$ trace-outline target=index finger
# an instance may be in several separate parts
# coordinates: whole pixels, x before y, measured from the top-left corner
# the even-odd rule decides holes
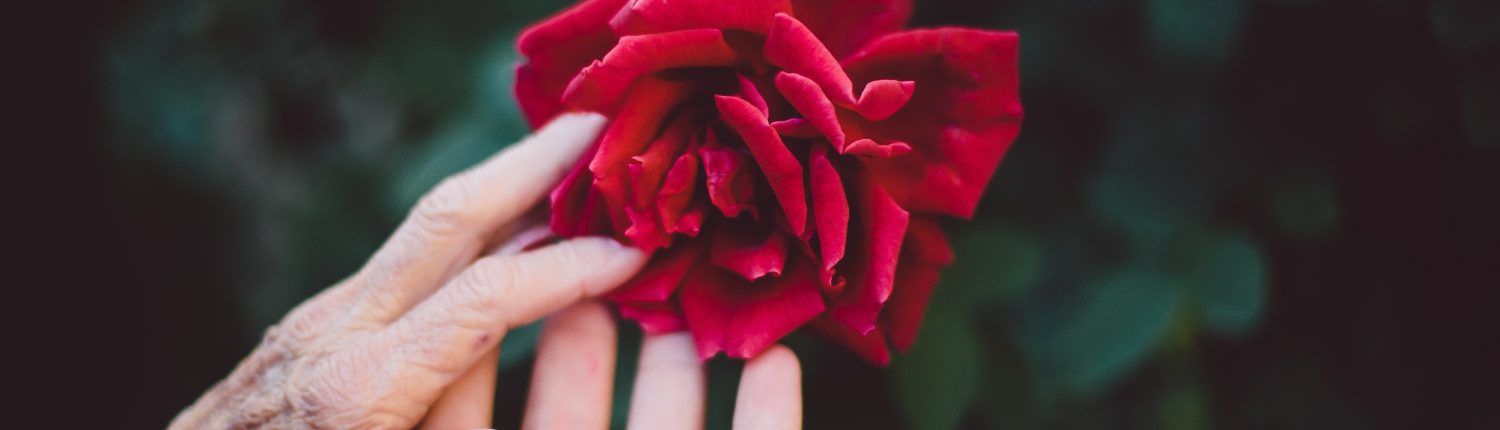
[[[366,291],[361,302],[379,304],[372,309],[364,309],[367,317],[380,322],[393,321],[470,263],[481,251],[490,235],[525,213],[542,199],[593,142],[607,120],[598,114],[566,114],[560,116],[536,133],[476,166],[447,179],[423,198],[393,235],[359,272]]]

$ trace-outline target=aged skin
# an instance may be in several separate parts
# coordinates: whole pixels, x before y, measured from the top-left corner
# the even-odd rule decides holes
[[[599,303],[587,300],[613,289],[637,272],[647,259],[643,253],[609,238],[580,237],[522,252],[522,247],[550,234],[527,214],[597,135],[605,120],[595,114],[568,114],[491,159],[449,179],[425,196],[383,247],[357,273],[295,308],[278,324],[268,329],[260,345],[227,377],[172,421],[171,429],[289,428],[311,429],[477,428],[490,426],[498,349],[506,331],[552,314],[543,330],[525,422],[527,428],[608,428],[615,347],[614,317]],[[704,396],[703,369],[688,337],[650,336],[643,347],[636,390],[655,393],[671,403],[641,401],[632,405],[631,428],[701,428]],[[763,382],[741,386],[740,412],[756,416],[735,418],[739,428],[800,428],[800,373],[795,356],[780,346],[746,365],[746,377],[756,374]]]

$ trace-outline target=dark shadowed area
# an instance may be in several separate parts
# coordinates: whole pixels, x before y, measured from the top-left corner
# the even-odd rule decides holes
[[[879,369],[815,337],[797,334],[787,340],[804,362],[807,428],[914,429],[1163,429],[1498,428],[1500,240],[1500,3],[1484,0],[918,0],[912,27],[956,25],[1019,30],[1026,123],[971,222],[947,223],[959,259],[944,275],[916,347]],[[20,22],[7,93],[21,132],[13,141],[6,222],[19,235],[20,277],[5,282],[15,342],[5,347],[5,399],[17,428],[159,428],[230,370],[258,341],[261,331],[294,305],[358,268],[424,190],[528,133],[510,92],[519,29],[567,5],[558,0],[134,0],[57,5],[6,14]],[[536,330],[525,328],[505,341],[496,426],[511,429],[520,423]],[[720,358],[710,364],[709,428],[727,428],[741,364]],[[614,424],[622,428],[640,331],[623,327]]]

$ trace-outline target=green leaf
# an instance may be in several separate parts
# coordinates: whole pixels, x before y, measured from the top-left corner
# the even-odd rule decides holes
[[[952,229],[951,239],[956,255],[955,263],[943,273],[932,306],[945,309],[962,309],[999,300],[1014,299],[1034,286],[1041,277],[1044,259],[1042,244],[1031,234],[1018,228],[978,224],[971,224]]]
[[[894,362],[891,368],[894,380],[894,394],[911,428],[920,430],[956,428],[978,391],[979,385],[976,375],[980,373],[980,363],[977,350],[979,341],[973,332],[960,317],[960,312],[929,312],[920,337],[910,352]]]
[[[1171,326],[1179,303],[1179,280],[1153,271],[1135,270],[1107,276],[1092,282],[1066,313],[1053,342],[1049,358],[1064,391],[1079,394],[1090,395],[1111,384],[1158,348]]]
[[[1009,337],[1002,334],[994,334],[990,340],[984,343],[981,374],[984,382],[980,389],[980,397],[976,404],[990,429],[1026,429],[1038,427],[1037,403],[1033,370],[1020,349]]]
[[[1242,335],[1252,329],[1259,318],[1265,305],[1266,286],[1265,263],[1260,251],[1254,243],[1242,235],[1219,235],[1214,237],[1196,241],[1187,250],[1188,259],[1187,278],[1199,295],[1199,304],[1206,328],[1214,334],[1231,336]]]
[[[1184,228],[1211,217],[1217,203],[1237,184],[1249,177],[1257,160],[1242,141],[1232,136],[1220,136],[1233,127],[1225,122],[1220,112],[1185,99],[1164,101],[1135,109],[1121,115],[1111,126],[1110,137],[1100,156],[1101,165],[1092,177],[1088,196],[1090,205],[1104,223],[1130,239],[1130,251],[1145,259],[1154,258]]]

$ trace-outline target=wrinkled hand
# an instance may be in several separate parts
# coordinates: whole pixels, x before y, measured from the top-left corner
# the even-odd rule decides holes
[[[547,236],[547,231],[525,216],[592,142],[606,120],[596,115],[564,115],[531,137],[474,168],[450,178],[424,197],[386,244],[356,274],[297,307],[277,325],[268,329],[261,344],[226,378],[175,419],[171,428],[412,428],[473,428],[490,426],[498,349],[506,332],[566,307],[543,328],[525,426],[529,428],[608,428],[615,348],[614,319],[602,305],[584,300],[618,286],[642,267],[647,256],[607,238],[575,238],[524,252],[520,248]],[[698,428],[703,422],[704,372],[687,334],[648,337],[644,344],[629,426],[636,428]],[[736,428],[795,428],[800,426],[800,374],[795,356],[780,346],[747,364],[737,411]]]

